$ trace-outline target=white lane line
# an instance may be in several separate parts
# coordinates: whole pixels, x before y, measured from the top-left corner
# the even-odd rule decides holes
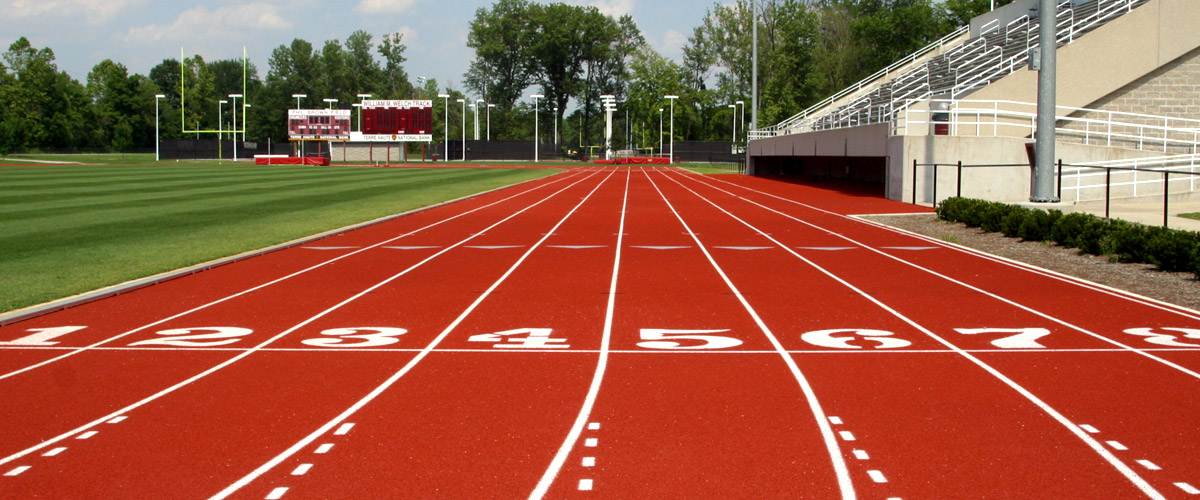
[[[672,250],[692,248],[689,246],[635,246],[637,245],[629,247],[632,248],[644,249],[657,250]]]
[[[270,492],[265,498],[268,500],[277,500],[281,499],[288,490],[288,487],[277,487]]]
[[[536,242],[518,258],[514,264],[485,291],[478,296],[470,305],[418,354],[381,384],[344,411],[270,460],[241,478],[212,497],[211,500],[220,500],[228,497],[303,449],[314,441],[345,421],[394,385],[424,359],[456,329],[466,318],[525,262],[533,252],[542,246],[550,236],[546,235]],[[579,210],[612,175],[612,171],[572,208],[554,227],[550,232],[554,232]],[[531,209],[587,179],[593,176],[588,176],[513,214],[490,227],[486,231]]]
[[[934,250],[939,248],[937,247],[879,247],[882,249],[901,250],[911,251],[915,251]]]
[[[78,435],[76,439],[83,440],[89,439],[90,438],[98,434],[100,432],[96,431],[89,431]]]
[[[122,415],[176,391],[227,367],[241,360],[299,329],[378,289],[435,259],[441,255],[471,240],[475,236],[471,236],[416,263],[406,269],[290,328],[246,351],[202,372],[108,415],[9,456],[0,460],[0,465],[6,464],[84,431],[114,417]],[[569,185],[542,199],[515,212],[476,234],[482,234],[549,200],[558,194],[590,177],[588,176]],[[277,280],[220,300],[213,304],[260,289],[271,284],[288,278],[284,277]],[[45,362],[43,364],[68,357],[91,348],[84,348]],[[410,234],[442,223],[472,212],[468,211],[463,214],[432,224]],[[108,342],[140,330],[141,328],[102,342]],[[337,261],[337,257],[310,269]],[[188,313],[182,313],[174,317],[159,321],[164,322]],[[34,368],[30,367],[26,369],[10,373],[14,374]],[[424,358],[424,352],[413,359]],[[390,242],[405,236],[403,235],[383,243]],[[350,253],[338,258],[343,258],[354,254]]]
[[[595,372],[579,413],[562,444],[530,496],[529,500],[540,500],[544,496],[564,465],[570,452],[576,445],[585,425],[589,420],[606,371],[611,343],[615,302],[623,244],[627,208],[628,204],[629,182],[632,176],[631,169],[627,174],[618,232],[614,234],[617,238],[604,326],[602,332],[601,343]]]
[[[589,479],[583,479],[579,481],[578,488],[579,491],[592,491],[593,487],[593,480]]]
[[[585,447],[593,448],[598,446],[598,439],[594,438],[587,438],[585,441]]]
[[[843,422],[839,417],[835,416],[830,416],[829,419],[830,423],[834,425],[841,425],[844,423]]]
[[[696,234],[686,222],[647,172],[642,168],[643,174],[649,179],[657,192],[687,231],[709,262],[754,321],[764,335],[786,364],[802,391],[822,436],[838,482],[840,494],[844,500],[853,500],[857,497],[849,471],[844,459],[839,443],[826,419],[826,414],[817,397],[815,391],[794,360],[773,332],[766,324],[710,253]],[[671,180],[725,213],[727,212],[675,180]],[[755,228],[760,233],[773,243],[779,245],[777,240]],[[663,176],[670,179],[664,172]],[[790,252],[795,252],[783,247]]]
[[[588,468],[596,466],[596,457],[584,457],[582,460],[581,465]]]
[[[602,427],[600,423],[593,422],[593,423],[588,424],[588,430],[598,430]]]
[[[334,433],[334,435],[345,435],[354,427],[355,423],[345,423],[338,428]]]
[[[294,476],[298,476],[305,475],[313,466],[313,464],[304,463],[306,464],[300,464],[296,469],[292,470],[294,471],[290,474]]]
[[[58,447],[44,453],[42,456],[49,457],[57,456],[68,449],[67,447]]]
[[[326,443],[319,446],[314,452],[316,454],[324,454],[331,450],[335,446],[331,443]]]
[[[797,247],[797,249],[804,250],[829,251],[834,251],[853,250],[855,247]]]
[[[20,466],[15,468],[3,475],[11,477],[19,475],[28,470],[33,466]]]
[[[547,248],[570,249],[576,250],[583,249],[587,249],[606,248],[606,245],[547,245]]]
[[[168,322],[251,293],[361,253],[393,242],[504,202],[522,195],[571,178],[573,174],[534,187],[502,199],[447,218],[356,251],[344,254],[276,279],[193,308],[142,326],[126,332],[72,351],[48,360],[0,375],[0,381],[62,360]],[[0,465],[8,463],[12,457],[0,460]]]
[[[1184,482],[1177,482],[1173,484],[1189,495],[1196,495],[1200,494],[1200,490],[1188,483]]]
[[[443,248],[440,246],[386,246],[382,248],[388,249],[403,250],[413,250],[432,249],[436,249]]]
[[[856,441],[855,436],[849,431],[839,431],[838,434],[843,440],[848,441]]]
[[[877,483],[886,483],[887,479],[886,478],[881,471],[877,470],[869,470],[868,474],[873,481]]]
[[[319,250],[334,250],[353,249],[357,249],[362,247],[354,246],[333,246],[323,247],[309,246],[305,246],[304,249]]]
[[[122,422],[128,418],[128,417],[123,415],[121,416],[115,417],[111,419],[106,423],[110,424],[117,424]]]
[[[1096,428],[1090,425],[1086,424],[1083,424],[1079,426],[1081,428],[1087,432],[1091,434],[1098,434],[1100,431]]]
[[[1120,451],[1126,451],[1129,449],[1119,442],[1110,440],[1105,442],[1114,449]]]
[[[774,247],[745,246],[715,246],[711,248],[720,249],[745,251],[766,250]]]
[[[925,327],[821,266],[797,253],[764,232],[675,180],[671,180],[700,197],[733,219],[764,236],[810,266],[876,305],[885,311],[962,356],[1020,394],[1075,435],[1107,461],[1148,497],[1157,500],[1165,500],[1164,496],[1151,485],[1134,470],[1110,452],[1098,441],[1086,433],[1062,414],[1030,391],[979,358],[967,352]],[[702,184],[772,212],[822,231],[829,232],[828,230],[753,201],[705,183]],[[852,239],[838,235],[845,240],[910,266],[925,269],[866,246]],[[962,285],[994,297],[996,296],[962,283]],[[940,275],[930,270],[925,270],[931,274]],[[947,280],[955,280],[942,276]]]
[[[1152,462],[1144,459],[1141,459],[1136,461],[1140,465],[1141,465],[1147,469],[1155,471],[1161,470],[1161,468]]]
[[[854,456],[859,460],[869,460],[869,456],[867,452],[863,450],[853,450]]]
[[[482,245],[480,246],[465,246],[464,248],[474,249],[495,250],[502,249],[506,249],[523,248],[523,245]]]

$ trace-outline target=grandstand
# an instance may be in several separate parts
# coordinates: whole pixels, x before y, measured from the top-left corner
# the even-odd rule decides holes
[[[933,164],[1007,165],[1011,167],[973,168],[963,172],[963,195],[1001,201],[1027,201],[1030,182],[1028,145],[1036,131],[1037,72],[1028,69],[1030,54],[1039,46],[1037,0],[1021,0],[974,19],[971,24],[774,126],[751,131],[747,173],[841,179],[865,184],[892,199],[929,203],[957,192],[957,173],[945,169],[939,179]],[[1193,0],[1063,0],[1057,7],[1058,81],[1057,152],[1066,166],[1061,183],[1064,202],[1084,201],[1105,185],[1089,165],[1168,169],[1200,173],[1200,31],[1194,28],[1200,17],[1200,3]],[[1146,198],[1163,195],[1163,176],[1131,171],[1118,171],[1113,196]],[[1200,176],[1179,175],[1169,186],[1172,197],[1196,195]]]

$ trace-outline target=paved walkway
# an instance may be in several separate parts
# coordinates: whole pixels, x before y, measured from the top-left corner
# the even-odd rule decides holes
[[[1110,208],[1110,215],[1114,218],[1150,225],[1161,226],[1163,222],[1163,205],[1160,201],[1151,203],[1113,203]],[[1167,223],[1169,228],[1200,231],[1200,220],[1188,219],[1177,216],[1183,213],[1200,213],[1200,201],[1169,203],[1168,208],[1169,217]],[[1075,211],[1090,213],[1103,216],[1105,209],[1103,202],[1088,202],[1075,205]]]

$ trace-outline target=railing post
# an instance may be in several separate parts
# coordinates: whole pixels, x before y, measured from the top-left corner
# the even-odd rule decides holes
[[[915,159],[913,160],[912,183],[912,202],[915,206],[917,203],[917,160]]]
[[[1057,163],[1057,183],[1058,183],[1056,196],[1058,197],[1061,202],[1062,198],[1062,184],[1063,170],[1062,159],[1060,158]]]
[[[933,163],[933,174],[932,179],[933,185],[932,194],[933,198],[932,203],[933,207],[936,208],[938,200],[937,195],[937,178],[939,167],[938,163]]]
[[[1106,174],[1105,207],[1105,217],[1106,219],[1110,218],[1110,211],[1111,189],[1111,176],[1112,168],[1105,167]]]
[[[1168,211],[1169,205],[1169,177],[1170,171],[1164,170],[1163,174],[1164,184],[1164,197],[1163,220],[1163,227],[1168,228],[1168,219],[1169,215]]]
[[[963,169],[962,162],[960,159],[957,163],[957,187],[956,196],[960,198],[962,197],[962,177]]]

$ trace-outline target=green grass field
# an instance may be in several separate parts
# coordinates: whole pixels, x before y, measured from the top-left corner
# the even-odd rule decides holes
[[[44,165],[25,167],[0,167],[0,292],[0,313],[188,266],[507,185],[553,174],[556,170],[444,169],[377,169],[371,168],[223,165],[212,163],[152,163],[140,155],[86,156],[61,158],[38,155],[43,160],[128,163],[123,165]]]
[[[1190,213],[1180,214],[1180,218],[1181,217],[1187,218],[1195,220],[1200,220],[1200,212],[1195,212],[1197,213]]]

